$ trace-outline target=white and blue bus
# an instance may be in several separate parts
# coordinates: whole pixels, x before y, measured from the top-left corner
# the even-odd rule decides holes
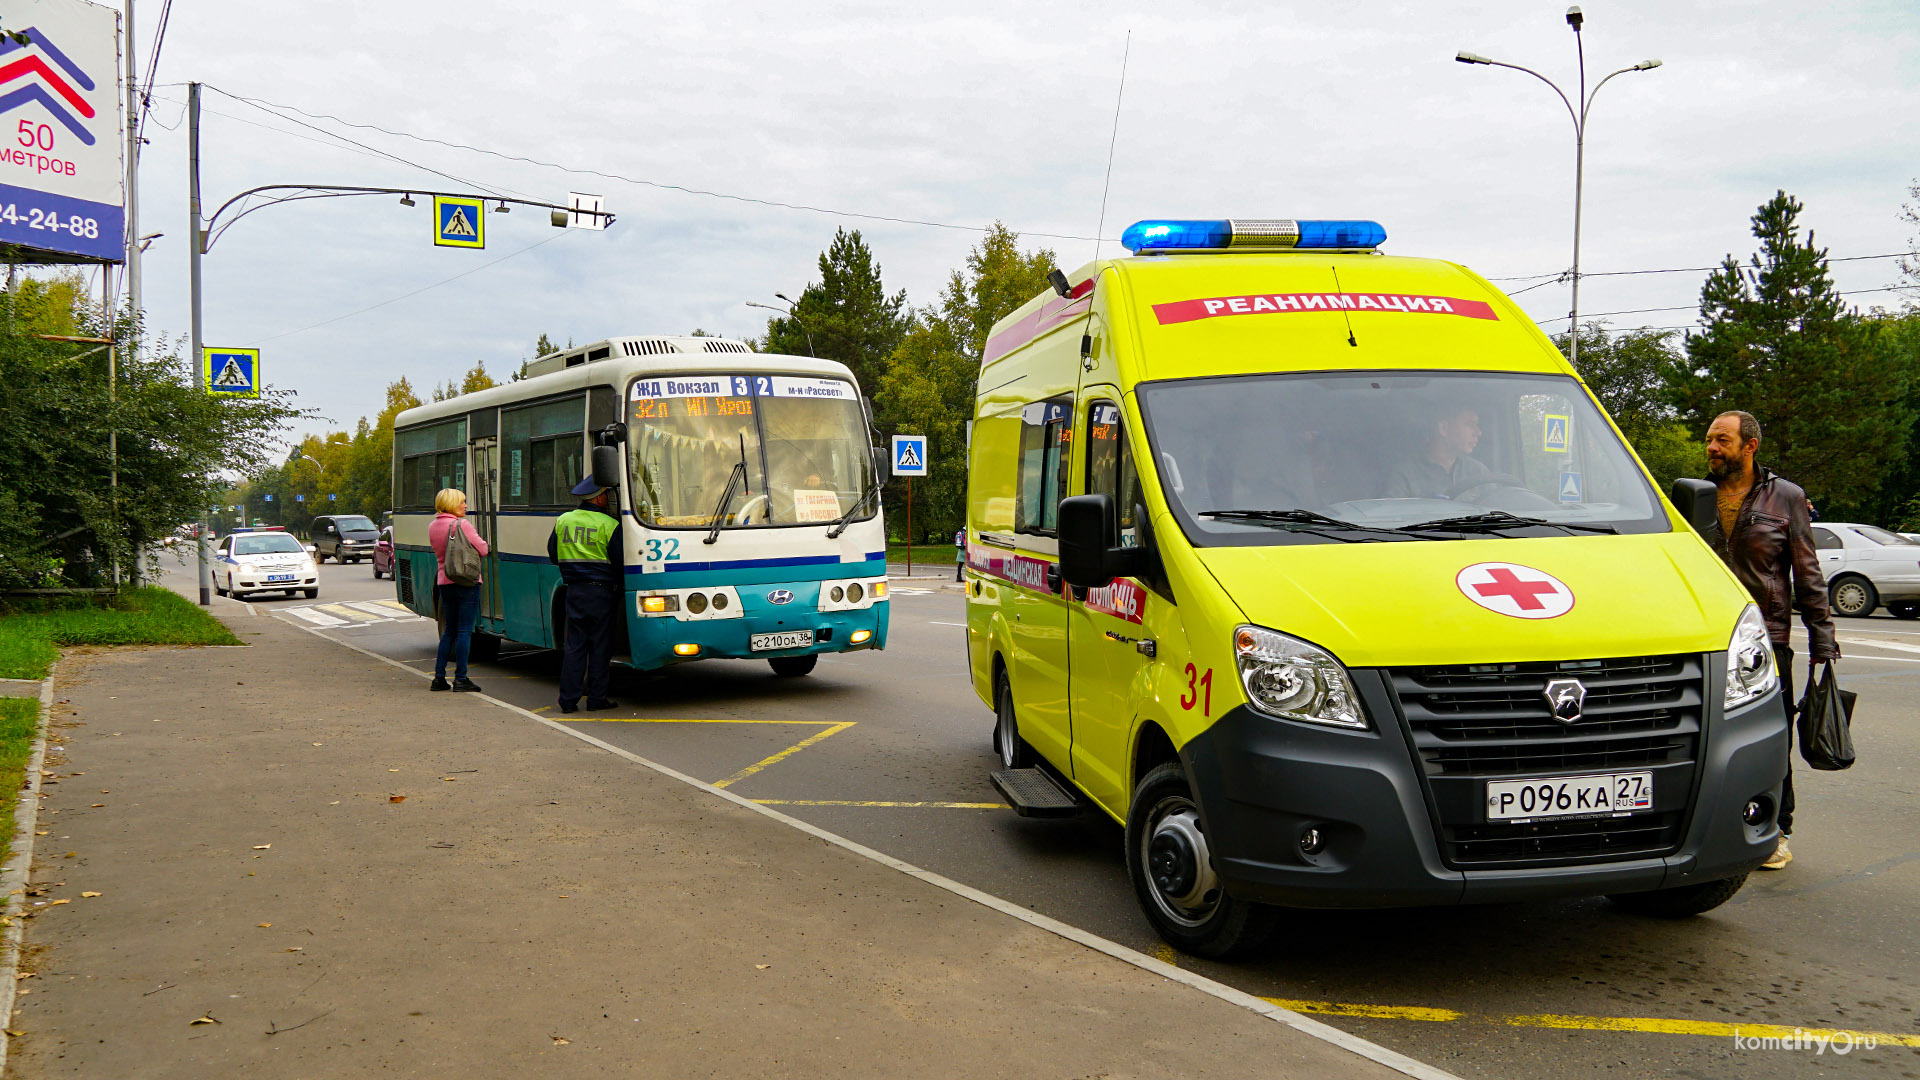
[[[616,638],[615,656],[642,670],[704,658],[764,658],[780,675],[805,675],[822,652],[885,648],[888,623],[885,548],[878,487],[886,478],[887,459],[872,446],[870,409],[848,368],[834,361],[754,353],[741,342],[711,337],[643,337],[606,340],[539,358],[520,381],[407,410],[396,417],[393,455],[395,582],[398,600],[422,615],[434,615],[436,562],[427,540],[436,492],[449,486],[467,492],[470,519],[488,544],[473,654],[489,659],[504,640],[557,649],[564,633],[562,584],[545,551],[555,518],[578,504],[568,492],[589,469],[617,485],[626,563],[624,640]]]

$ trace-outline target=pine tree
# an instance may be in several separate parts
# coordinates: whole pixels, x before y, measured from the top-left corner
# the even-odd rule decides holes
[[[1782,191],[1758,209],[1751,222],[1760,249],[1744,267],[1730,254],[1701,288],[1701,318],[1705,329],[1686,338],[1686,360],[1669,368],[1670,399],[1690,428],[1701,434],[1718,412],[1737,408],[1754,414],[1763,428],[1760,461],[1805,487],[1816,502],[1855,505],[1873,494],[1885,469],[1903,458],[1915,415],[1910,399],[1914,375],[1912,359],[1887,352],[1874,328],[1843,303],[1829,275],[1826,250],[1817,246],[1810,229],[1802,240],[1799,218],[1804,205]]]
[[[880,270],[860,232],[840,229],[828,249],[818,256],[819,282],[807,286],[793,305],[793,316],[770,319],[765,337],[756,344],[761,351],[836,360],[850,367],[865,393],[872,394],[907,327],[905,290],[888,295]]]

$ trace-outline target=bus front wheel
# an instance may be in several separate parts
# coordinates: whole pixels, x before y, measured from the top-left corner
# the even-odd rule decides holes
[[[815,668],[818,658],[816,653],[802,656],[769,658],[769,663],[775,676],[780,677],[799,677],[808,675]]]

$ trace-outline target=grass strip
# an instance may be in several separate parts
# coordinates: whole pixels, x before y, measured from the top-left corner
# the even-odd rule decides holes
[[[39,698],[0,698],[0,791],[14,793],[0,801],[0,841],[10,856],[15,827],[15,813],[18,803],[17,795],[25,781],[24,773],[30,759],[39,723]]]
[[[152,586],[125,590],[107,604],[65,598],[25,602],[0,610],[0,678],[43,679],[62,646],[160,644],[197,645],[236,645],[241,643],[225,626],[190,601],[168,590]]]

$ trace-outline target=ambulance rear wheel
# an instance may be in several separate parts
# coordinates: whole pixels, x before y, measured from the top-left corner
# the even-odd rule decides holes
[[[1033,766],[1033,755],[1030,747],[1019,734],[1016,713],[1009,681],[1003,672],[997,678],[995,695],[996,711],[996,723],[993,736],[993,747],[1005,769],[1027,768]]]
[[[818,657],[815,653],[802,656],[769,658],[769,663],[775,677],[800,677],[808,675],[816,667]]]
[[[1170,761],[1150,770],[1135,789],[1126,825],[1127,865],[1139,904],[1159,936],[1179,950],[1204,957],[1219,958],[1248,953],[1264,942],[1277,922],[1278,912],[1271,907],[1231,897],[1217,878],[1205,830],[1182,765]]]

